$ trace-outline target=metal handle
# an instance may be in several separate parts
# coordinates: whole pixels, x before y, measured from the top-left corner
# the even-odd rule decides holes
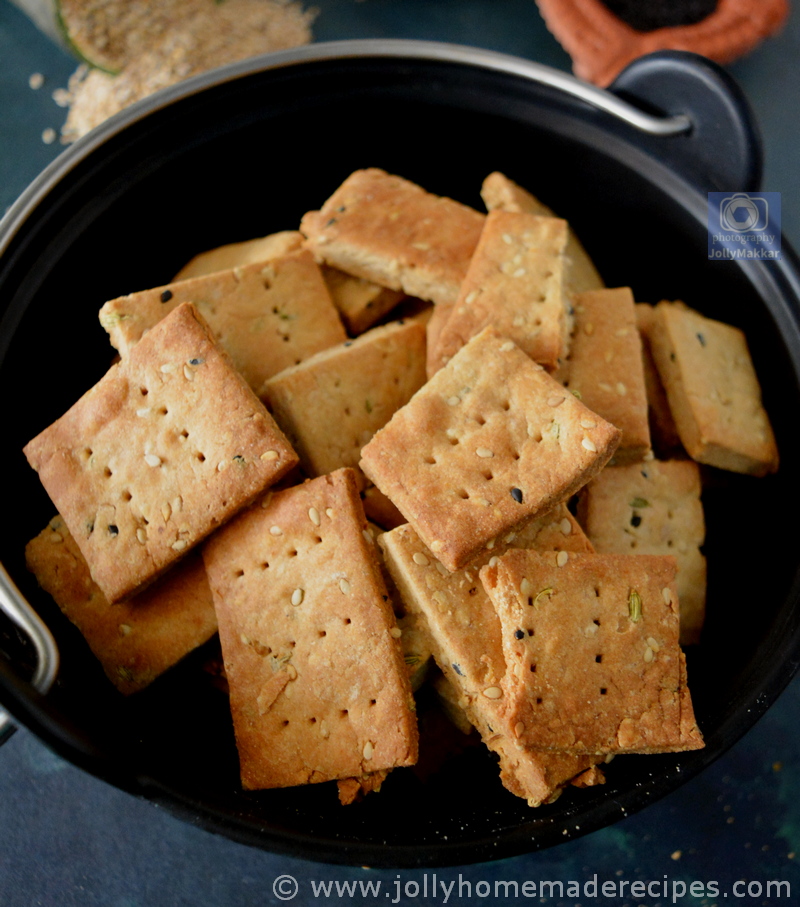
[[[0,610],[10,618],[31,640],[37,653],[37,665],[31,683],[41,693],[46,693],[54,682],[59,666],[59,655],[56,643],[48,628],[27,602],[9,576],[4,567],[0,563]],[[0,708],[0,745],[7,740],[15,729],[8,714]]]

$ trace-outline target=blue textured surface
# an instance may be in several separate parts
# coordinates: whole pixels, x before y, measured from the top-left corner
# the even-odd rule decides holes
[[[82,772],[51,753],[29,732],[21,729],[0,752],[0,903],[3,907],[103,905],[114,907],[354,903],[453,904],[499,904],[506,903],[645,905],[679,904],[787,904],[800,902],[800,741],[796,717],[800,711],[800,679],[796,679],[756,727],[719,761],[671,795],[613,826],[544,852],[479,866],[422,871],[380,871],[328,866],[263,853],[199,830]],[[322,0],[314,33],[319,41],[356,37],[409,37],[441,40],[496,49],[567,69],[570,61],[544,28],[532,0]],[[0,0],[0,213],[60,150],[41,141],[43,129],[60,127],[65,113],[52,102],[52,90],[64,86],[76,63],[48,42],[8,0]],[[766,143],[765,189],[783,193],[784,233],[795,247],[800,246],[800,120],[796,112],[800,104],[800,26],[795,15],[785,32],[730,69],[755,105]],[[370,891],[315,896],[312,882],[382,883],[379,894]],[[272,886],[282,873],[296,877],[300,891],[292,901],[280,900]],[[527,896],[524,881],[564,883]],[[519,897],[505,897],[496,880],[518,883]],[[45,86],[35,91],[27,82],[33,72],[44,74]],[[630,889],[633,881],[649,884],[642,895]],[[737,898],[733,885],[744,879],[744,897]],[[791,895],[773,886],[769,882],[790,883]],[[586,886],[597,875],[597,896]],[[579,894],[570,893],[569,881],[579,884]]]

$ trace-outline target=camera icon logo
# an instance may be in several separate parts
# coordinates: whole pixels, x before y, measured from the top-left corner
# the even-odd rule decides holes
[[[767,199],[742,193],[737,193],[729,197],[722,199],[720,203],[720,227],[724,230],[737,233],[758,232],[766,229],[769,222],[769,207]]]

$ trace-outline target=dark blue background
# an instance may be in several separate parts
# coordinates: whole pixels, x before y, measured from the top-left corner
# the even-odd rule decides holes
[[[54,755],[29,733],[20,729],[0,753],[0,906],[5,907],[96,905],[121,907],[348,903],[348,898],[314,898],[310,880],[380,880],[389,896],[353,898],[351,903],[390,903],[410,881],[409,894],[424,883],[423,871],[382,871],[329,866],[267,854],[216,837],[86,775]],[[437,870],[438,880],[457,883],[448,904],[493,904],[505,901],[475,895],[477,882],[553,880],[587,882],[597,873],[599,881],[659,881],[647,897],[520,898],[512,903],[648,905],[671,903],[663,894],[664,881],[718,883],[719,897],[686,896],[680,904],[800,904],[800,682],[797,678],[755,728],[712,767],[663,800],[609,828],[540,853],[477,866]],[[569,70],[569,59],[545,29],[532,0],[320,0],[315,35],[318,40],[364,37],[405,37],[441,40],[496,49]],[[0,0],[0,212],[4,211],[60,149],[42,142],[43,129],[60,127],[66,113],[52,101],[53,90],[64,85],[77,64],[50,43],[8,0]],[[800,246],[800,117],[800,25],[795,15],[783,33],[731,68],[756,108],[766,144],[765,190],[782,192],[784,234],[795,247]],[[273,895],[273,880],[285,873],[295,876],[301,888],[293,901],[281,901]],[[760,897],[734,898],[732,887],[737,880],[762,883]],[[790,882],[793,898],[765,897],[767,880]],[[441,905],[441,889],[435,897],[404,897],[400,903]],[[45,75],[44,87],[32,91],[27,81],[34,71]],[[457,897],[459,878],[472,884],[472,897]]]

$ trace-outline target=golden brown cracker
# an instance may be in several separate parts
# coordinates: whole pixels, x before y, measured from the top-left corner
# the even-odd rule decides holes
[[[82,634],[111,682],[126,695],[142,689],[215,634],[217,626],[213,602],[201,558],[196,553],[189,556],[141,594],[124,603],[111,605],[91,578],[87,564],[62,518],[58,516],[26,546],[26,564],[41,586]]]
[[[704,621],[707,579],[706,560],[700,549],[705,540],[705,522],[701,496],[701,479],[699,466],[692,460],[653,461],[605,469],[581,490],[579,502],[579,518],[598,553],[673,555],[678,563],[677,586],[680,608],[680,645],[697,644]]]
[[[555,218],[498,210],[489,213],[455,304],[429,351],[429,357],[439,366],[443,365],[473,336],[489,325],[513,341],[534,360],[552,372],[566,354],[571,326],[568,301],[563,288],[564,250],[567,238],[567,223]]]
[[[568,498],[609,460],[619,440],[619,431],[586,408],[511,342],[488,327],[458,352],[374,437],[362,451],[361,470],[390,498],[439,560],[450,570],[460,569],[501,534],[514,530]]]
[[[376,168],[369,168],[353,172],[323,205],[321,210],[308,212],[302,219],[301,230],[315,256],[326,264],[392,289],[435,302],[453,302],[456,297],[483,225],[484,215],[452,199],[430,193],[414,183]]]
[[[24,451],[86,559],[93,578],[110,602],[122,600],[156,577],[296,464],[298,458],[269,414],[214,341],[208,327],[192,306],[185,303],[153,327],[142,340],[64,415],[27,444]]]
[[[308,475],[319,476],[345,466],[358,470],[361,449],[400,407],[404,405],[425,382],[425,328],[416,322],[395,322],[371,330],[357,338],[315,354],[298,365],[286,369],[266,381],[260,395],[297,452]]]
[[[507,669],[502,684],[501,711],[523,742],[541,750],[576,753],[669,752],[703,747],[685,680],[685,660],[678,643],[679,620],[674,558],[644,555],[542,554],[529,550],[513,550],[481,570],[481,579],[499,614]]]
[[[779,454],[770,421],[762,402],[760,385],[752,362],[744,333],[736,327],[705,317],[686,306],[664,301],[656,305],[656,319],[651,336],[651,348],[682,443],[691,457],[701,463],[732,471],[761,476],[778,470]]]
[[[652,456],[642,354],[642,342],[637,328],[633,295],[628,287],[592,291],[575,295],[575,325],[567,368],[566,386],[592,410],[620,429],[622,436],[614,457],[614,463],[634,462]]]
[[[303,235],[298,231],[280,231],[260,238],[227,244],[196,255],[175,275],[172,282],[194,278],[217,272],[268,261],[300,249],[303,243]]]
[[[247,790],[352,778],[416,761],[417,733],[409,684],[398,640],[392,632],[396,624],[377,563],[377,552],[368,531],[352,470],[342,470],[267,496],[214,536],[204,547],[204,557],[217,610],[243,784]]]
[[[346,334],[318,267],[308,251],[300,250],[274,259],[131,294],[106,302],[100,311],[100,320],[115,348],[125,357],[144,334],[176,307],[190,301],[207,321],[215,337],[230,356],[233,363],[256,392],[267,378],[321,350],[346,340]]]

